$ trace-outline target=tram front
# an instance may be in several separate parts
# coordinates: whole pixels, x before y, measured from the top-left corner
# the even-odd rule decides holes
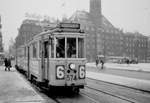
[[[80,88],[84,88],[85,83],[86,84],[85,80],[86,74],[86,52],[85,48],[86,40],[85,41],[86,36],[84,32],[80,32],[82,31],[80,29],[76,29],[68,28],[65,27],[60,29],[60,28],[55,31],[54,31],[50,34],[52,34],[50,41],[50,56],[51,58],[49,60],[49,82],[50,85],[61,86],[72,88],[77,88],[77,90]]]
[[[57,72],[56,73],[58,78],[61,77],[63,77],[65,80],[65,86],[74,86],[83,87],[85,84],[85,76],[86,70],[85,66],[86,62],[85,53],[85,36],[80,34],[76,36],[74,35],[67,35],[65,34],[63,38],[61,34],[61,37],[56,37],[56,59],[58,62],[59,64],[60,60],[64,63],[64,65],[59,67],[59,65],[56,69]]]

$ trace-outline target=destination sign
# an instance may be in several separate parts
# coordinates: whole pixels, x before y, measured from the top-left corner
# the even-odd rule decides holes
[[[69,28],[76,29],[80,29],[80,24],[76,23],[60,23],[59,26],[61,28]]]
[[[62,28],[57,31],[58,32],[75,32],[80,33],[84,33],[84,31],[80,29],[76,29],[66,28]]]

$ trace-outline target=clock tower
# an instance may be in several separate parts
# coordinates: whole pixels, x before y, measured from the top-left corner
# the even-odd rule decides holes
[[[96,15],[94,16],[101,15],[101,0],[90,0],[90,14],[92,14],[93,16]]]

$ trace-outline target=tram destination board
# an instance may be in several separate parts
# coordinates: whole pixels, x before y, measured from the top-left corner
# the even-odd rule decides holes
[[[80,29],[80,24],[78,23],[60,23],[59,26],[61,28],[69,28],[76,29]]]

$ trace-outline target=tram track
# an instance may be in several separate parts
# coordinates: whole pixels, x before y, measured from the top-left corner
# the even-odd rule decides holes
[[[63,99],[68,99],[68,101],[71,101],[71,98],[67,97],[67,96],[63,98],[62,99],[63,94],[60,98],[58,95],[58,97],[53,94],[50,94],[47,89],[41,88],[39,87],[34,83],[27,80],[26,76],[21,73],[19,73],[25,80],[29,85],[31,85],[32,88],[39,94],[44,98],[45,102],[43,103],[50,103],[48,102],[53,103],[69,103],[71,102],[67,102]],[[82,96],[88,99],[89,100],[93,102],[91,103],[99,103],[99,102],[95,100],[91,97],[83,93],[79,92],[78,96]]]
[[[50,93],[46,90],[48,89],[44,89],[39,87],[33,83],[32,83],[29,81],[27,79],[23,74],[22,76],[25,80],[26,78],[26,80],[33,88],[37,93],[38,91],[38,95],[39,94],[47,101],[45,102],[48,103],[50,102],[46,102],[50,100],[51,101],[53,102],[51,103],[63,103],[63,99],[60,98],[53,95],[54,94],[48,94]],[[126,98],[116,95],[113,94],[108,92],[104,91],[94,88],[91,87],[86,85],[85,88],[86,91],[86,88],[96,91],[100,92],[104,94],[112,96],[116,98],[123,99],[121,100],[128,101],[130,103],[138,103],[133,101],[132,101]],[[93,102],[91,103],[98,103],[100,102],[91,96],[87,95],[88,94],[81,91],[79,94],[80,95],[81,95],[91,101]],[[67,99],[69,99],[68,97]],[[65,101],[64,103],[66,103]]]
[[[98,102],[100,101],[96,100],[90,96],[85,93],[81,92],[79,93],[84,96],[89,99],[90,99],[95,103],[100,103]]]
[[[94,88],[89,86],[85,86],[85,90],[87,88],[92,90],[97,91],[104,94],[109,95],[116,98],[120,99],[124,101],[126,101],[130,103],[138,103],[138,102],[132,99],[129,99],[125,97],[119,95],[113,94],[113,93],[102,90]]]
[[[47,97],[45,98],[49,99],[53,99],[52,100],[56,102],[54,103],[70,103],[71,100],[71,102],[75,101],[71,99],[75,99],[74,98],[67,96],[62,95],[60,96],[54,96],[54,94],[50,94],[46,91],[48,90],[44,90],[40,88],[33,84],[32,84],[35,89],[39,92],[42,93],[40,92],[44,93],[41,95],[44,95],[44,99],[46,95]],[[78,95],[72,94],[70,94],[74,97],[79,97],[77,96],[82,97],[82,96],[87,99],[87,101],[90,101],[90,103],[98,103],[100,102],[91,97],[81,92],[80,91]],[[86,103],[88,102],[84,102],[84,101],[81,103]]]
[[[87,85],[85,87],[90,89],[94,89],[96,91],[100,91],[98,92],[104,93],[108,95],[112,95],[114,97],[129,101],[129,102],[134,103],[145,103],[150,100],[150,94],[149,92],[145,92],[141,90],[136,89],[124,86],[111,83],[103,81],[97,80],[91,78],[87,78]]]
[[[97,86],[93,86],[92,84],[94,84],[90,81],[86,82],[89,84],[84,87],[86,88],[80,91],[82,92],[79,92],[79,94],[77,98],[76,96],[74,97],[66,96],[62,95],[62,97],[56,96],[54,95],[56,94],[51,93],[45,89],[46,90],[42,89],[33,83],[32,83],[27,80],[25,76],[22,75],[24,79],[26,79],[26,80],[33,88],[37,93],[38,91],[38,95],[39,94],[47,101],[52,101],[52,103],[69,103],[73,101],[77,101],[76,100],[78,101],[78,97],[79,97],[80,98],[84,98],[82,99],[86,101],[85,98],[87,98],[87,101],[91,101],[90,103],[98,103],[100,102],[99,99],[103,100],[101,98],[96,98],[98,99],[93,98],[93,96],[91,95],[95,95],[94,93],[96,92],[94,91],[99,92],[97,95],[96,93],[97,97],[101,97],[99,95],[100,92],[102,94],[107,96],[108,95],[114,98],[121,99],[119,100],[126,101],[128,103],[139,103],[133,98],[134,99],[126,97],[121,95],[115,94],[117,93],[111,92],[106,90],[107,88],[111,90],[110,88],[106,87],[105,88],[105,89],[98,88],[97,89],[98,84],[100,87],[99,82],[100,82],[99,80],[95,80],[91,79],[92,81],[96,82],[96,84]],[[117,84],[108,83],[109,86],[114,85],[115,85]],[[89,89],[93,92],[88,92],[88,90]],[[48,103],[50,102],[46,102],[44,103]],[[102,80],[101,82],[103,82]],[[118,101],[117,103],[119,103]],[[88,79],[89,81],[89,78]]]

